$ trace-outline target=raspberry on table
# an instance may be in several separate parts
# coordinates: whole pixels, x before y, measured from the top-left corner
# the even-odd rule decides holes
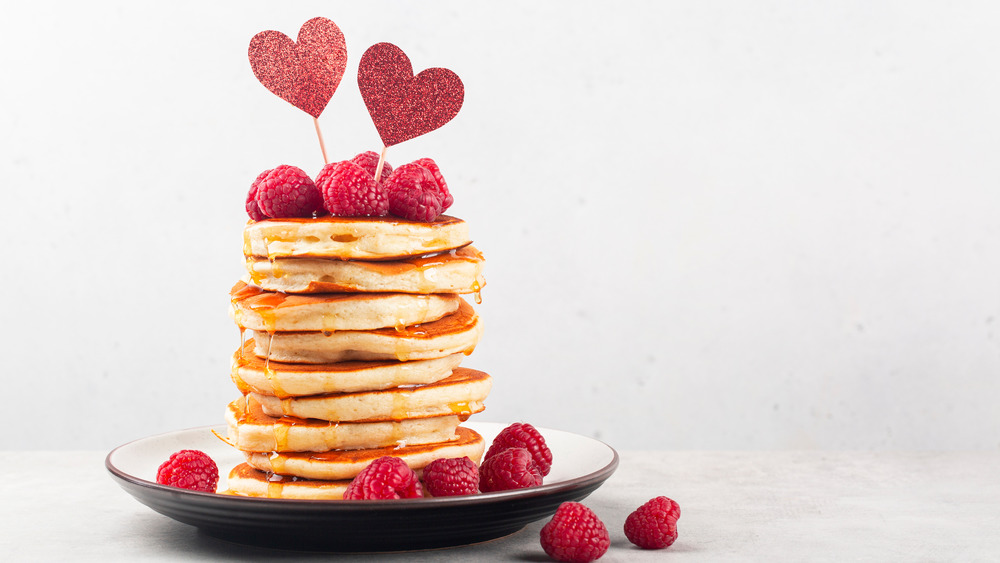
[[[441,214],[443,207],[439,189],[432,173],[424,167],[414,163],[409,163],[398,167],[386,181],[384,186],[389,202],[389,213],[396,216],[416,221],[431,222]]]
[[[316,184],[322,196],[323,205],[333,216],[383,216],[389,213],[389,203],[384,190],[364,168],[351,161],[326,164],[316,179]]]
[[[263,214],[256,202],[256,197],[258,189],[263,180],[272,170],[265,170],[255,179],[251,186],[246,199],[245,208],[250,218],[254,221],[259,221],[267,219],[267,216]]]
[[[322,196],[311,178],[300,169],[296,167],[287,165],[281,165],[269,172],[258,186],[255,200],[261,212],[268,217],[275,218],[300,217],[309,217],[323,208]]]
[[[369,173],[373,178],[377,170],[377,166],[380,156],[379,154],[373,151],[366,151],[355,156],[350,161],[358,165]],[[383,169],[381,173],[379,182],[384,183],[387,178],[392,174],[393,168],[386,160],[383,164]]]
[[[627,518],[624,525],[624,532],[629,541],[644,549],[661,549],[672,545],[677,537],[677,530],[676,523],[680,516],[680,508],[676,502],[664,496],[659,496],[650,500],[631,513]]]
[[[419,498],[423,497],[423,491],[416,473],[400,458],[385,456],[373,461],[360,472],[348,486],[344,494],[344,500],[368,500],[414,498]]]
[[[556,561],[584,563],[596,560],[606,553],[610,545],[610,538],[607,528],[594,512],[584,505],[576,502],[564,502],[558,508],[552,519],[540,531],[540,543],[545,552]]]
[[[527,449],[531,454],[542,476],[548,475],[550,471],[553,457],[551,451],[546,444],[544,439],[537,429],[526,423],[514,423],[502,430],[494,439],[483,459],[487,459],[508,448],[519,447]]]
[[[413,162],[429,170],[437,183],[442,205],[442,212],[446,211],[449,207],[453,204],[454,200],[448,189],[447,185],[442,174],[441,175],[440,169],[434,160],[429,158],[422,158]]]
[[[156,478],[156,482],[160,484],[178,487],[197,491],[210,492],[215,492],[219,477],[218,467],[214,461],[204,452],[197,450],[181,450],[173,454],[158,467]]]
[[[530,452],[524,448],[509,448],[485,460],[479,468],[480,478],[479,489],[483,492],[490,492],[524,488],[542,485],[542,476]]]
[[[429,494],[436,497],[449,496],[469,495],[477,493],[479,489],[479,471],[477,465],[468,456],[459,458],[443,458],[435,460],[426,466],[423,470],[423,484]]]

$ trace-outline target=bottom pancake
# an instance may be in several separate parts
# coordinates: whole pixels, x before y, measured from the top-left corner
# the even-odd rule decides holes
[[[235,467],[230,473],[228,478],[229,488],[226,493],[239,496],[312,500],[341,500],[351,480],[326,481],[310,480],[265,473],[251,467],[244,463]]]
[[[385,456],[399,457],[417,472],[436,459],[447,458],[468,457],[478,464],[485,449],[484,439],[473,430],[459,426],[456,432],[456,439],[445,442],[399,447],[389,447],[354,450],[336,450],[325,452],[269,453],[243,452],[249,465],[263,472],[309,479],[333,481],[353,479],[359,472],[376,459]]]

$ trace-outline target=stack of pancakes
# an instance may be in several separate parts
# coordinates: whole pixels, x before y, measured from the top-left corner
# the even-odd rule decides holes
[[[492,381],[486,373],[458,366],[477,344],[483,329],[474,309],[458,294],[477,294],[482,286],[482,255],[469,244],[467,223],[445,215],[429,223],[393,218],[326,218],[276,219],[248,223],[243,235],[248,276],[231,291],[231,313],[244,338],[232,361],[232,378],[244,396],[227,406],[228,439],[247,459],[229,474],[230,493],[268,497],[338,499],[356,474],[373,460],[386,455],[400,457],[417,471],[435,459],[468,456],[478,463],[485,447],[481,435],[458,425],[482,409]]]

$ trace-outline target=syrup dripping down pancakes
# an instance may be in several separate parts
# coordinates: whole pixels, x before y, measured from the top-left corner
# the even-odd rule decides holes
[[[248,460],[232,469],[229,478],[230,494],[279,498],[339,499],[350,480],[371,461],[386,454],[399,457],[418,472],[436,458],[467,456],[479,463],[485,447],[482,437],[460,424],[482,409],[493,382],[488,374],[459,365],[473,351],[482,333],[482,322],[465,296],[477,295],[483,286],[481,253],[470,245],[466,223],[444,214],[431,223],[395,218],[348,218],[270,219],[248,223],[243,235],[247,274],[231,291],[230,314],[240,329],[243,341],[233,357],[231,376],[242,395],[227,406],[228,439]]]

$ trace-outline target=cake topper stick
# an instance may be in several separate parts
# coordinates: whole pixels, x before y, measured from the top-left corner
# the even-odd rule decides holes
[[[378,184],[384,165],[388,148],[388,146],[384,146],[381,152],[379,160],[376,169],[375,173],[374,178],[375,183]]]
[[[320,128],[318,120],[315,116],[313,119],[321,150],[323,158],[324,164],[328,164],[329,162],[327,155],[323,138]]]
[[[462,105],[464,97],[464,87],[459,77],[453,72],[444,68],[428,68],[414,76],[410,60],[400,48],[390,43],[379,43],[372,46],[364,53],[359,64],[358,83],[360,91],[385,148],[437,129],[455,117]]]
[[[248,55],[251,66],[256,77],[270,91],[313,117],[324,160],[328,162],[322,136],[317,119],[321,114],[339,85],[346,68],[347,56],[346,45],[343,34],[337,25],[329,19],[318,17],[309,20],[303,24],[295,42],[281,32],[271,30],[259,32],[250,41]]]

